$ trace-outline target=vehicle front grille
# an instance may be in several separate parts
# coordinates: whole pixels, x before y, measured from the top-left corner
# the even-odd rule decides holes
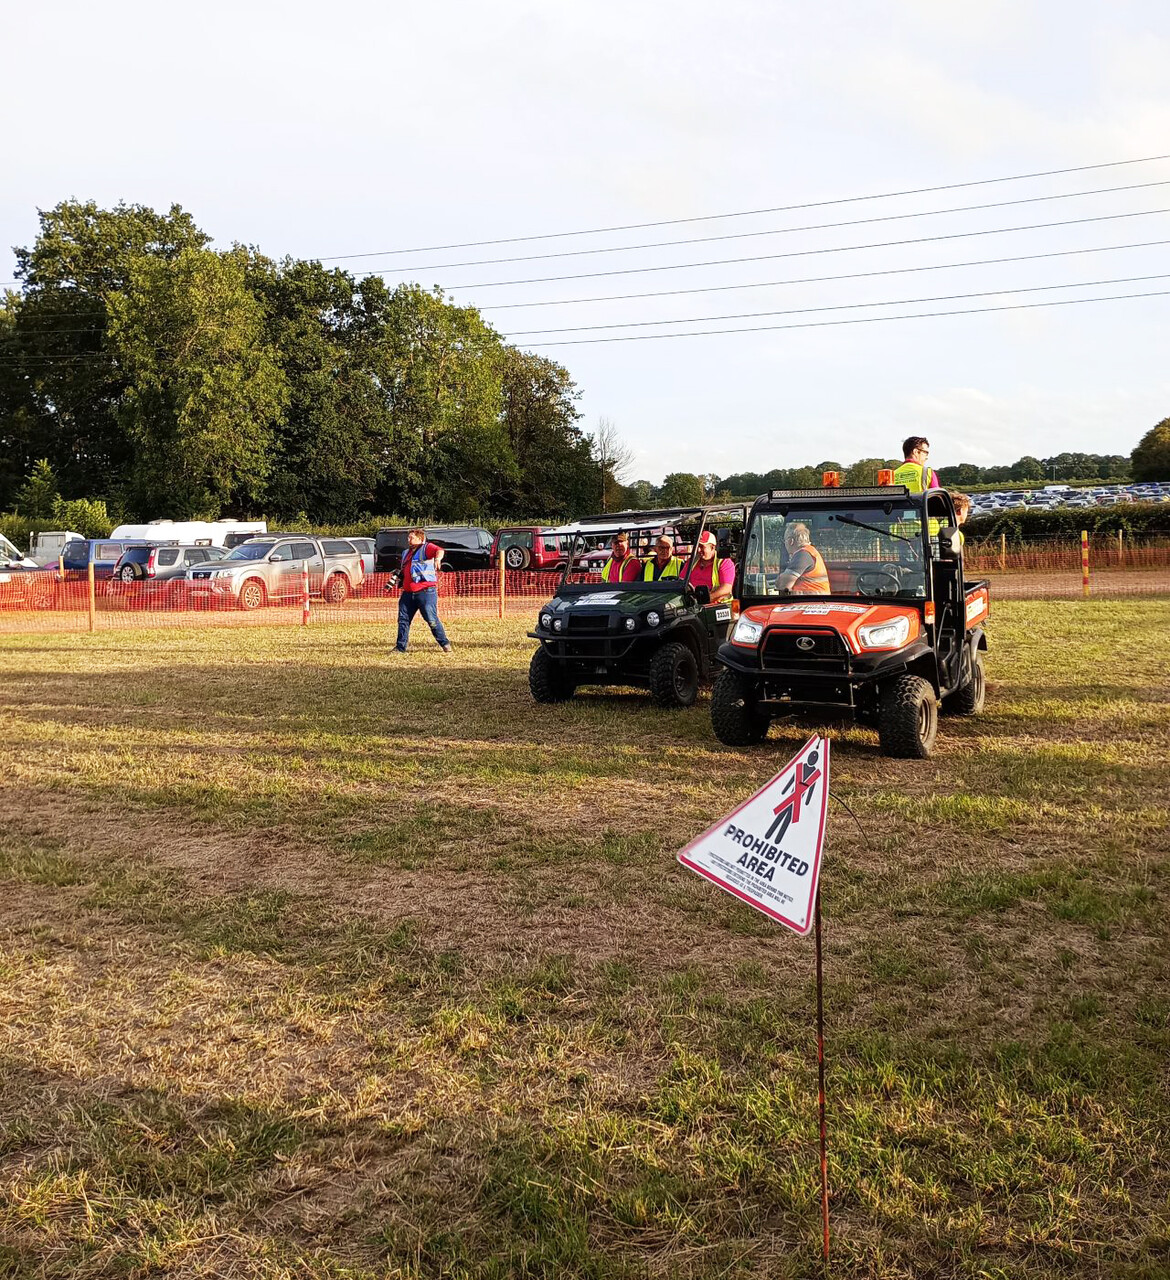
[[[606,613],[596,614],[578,613],[574,612],[569,615],[568,622],[568,631],[579,635],[586,634],[604,634],[610,630],[610,616]]]
[[[839,634],[830,628],[814,628],[786,629],[774,628],[767,633],[761,653],[762,664],[765,668],[792,669],[830,673],[845,673],[848,669],[848,653]]]

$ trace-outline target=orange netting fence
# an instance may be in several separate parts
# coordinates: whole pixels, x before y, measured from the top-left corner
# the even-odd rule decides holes
[[[317,620],[397,624],[399,591],[389,588],[389,574],[373,574],[342,603],[325,601],[317,587],[306,596],[301,579],[289,584],[289,594],[249,608],[234,596],[221,596],[187,579],[120,581],[50,568],[36,571],[0,571],[0,632],[94,631],[147,626],[187,627],[257,625],[302,625]],[[964,554],[967,578],[988,578],[993,600],[1170,595],[1170,540],[1133,541],[1110,534],[1090,538],[1025,544],[968,542]],[[439,615],[443,618],[510,616],[525,620],[555,593],[560,576],[555,572],[489,570],[441,573],[438,582]]]

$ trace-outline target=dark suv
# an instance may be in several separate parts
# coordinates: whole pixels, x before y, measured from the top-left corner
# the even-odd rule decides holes
[[[441,569],[448,571],[485,569],[491,567],[492,535],[484,528],[473,526],[435,526],[425,528],[426,539],[445,550]],[[396,572],[401,566],[402,557],[407,547],[407,537],[411,526],[379,528],[375,541],[375,570],[380,573]]]

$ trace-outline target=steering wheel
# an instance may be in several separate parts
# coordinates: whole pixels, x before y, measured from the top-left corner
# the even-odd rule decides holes
[[[856,583],[858,592],[867,595],[898,594],[901,589],[901,578],[896,566],[889,564],[874,569],[858,571]]]

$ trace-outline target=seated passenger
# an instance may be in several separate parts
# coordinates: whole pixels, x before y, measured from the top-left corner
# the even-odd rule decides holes
[[[692,588],[705,588],[709,594],[707,603],[713,604],[729,600],[733,594],[735,577],[735,562],[728,558],[720,559],[717,555],[717,541],[714,533],[708,529],[699,537],[696,558],[690,572],[689,581]]]
[[[662,578],[678,578],[682,571],[682,563],[675,554],[672,540],[669,535],[663,534],[656,539],[653,556],[645,562],[643,581],[656,581]]]
[[[777,577],[777,587],[782,592],[786,591],[796,594],[830,594],[830,584],[826,565],[820,553],[811,543],[811,536],[807,524],[795,522],[785,526],[784,540],[788,558],[787,569]]]
[[[961,526],[967,521],[972,504],[970,497],[965,494],[953,491],[951,495],[955,509],[957,526]],[[965,536],[960,527],[960,547],[965,544]]]
[[[624,531],[619,531],[613,535],[611,542],[611,555],[602,567],[601,576],[605,583],[624,583],[634,581],[640,576],[641,562],[630,551],[628,534]]]

